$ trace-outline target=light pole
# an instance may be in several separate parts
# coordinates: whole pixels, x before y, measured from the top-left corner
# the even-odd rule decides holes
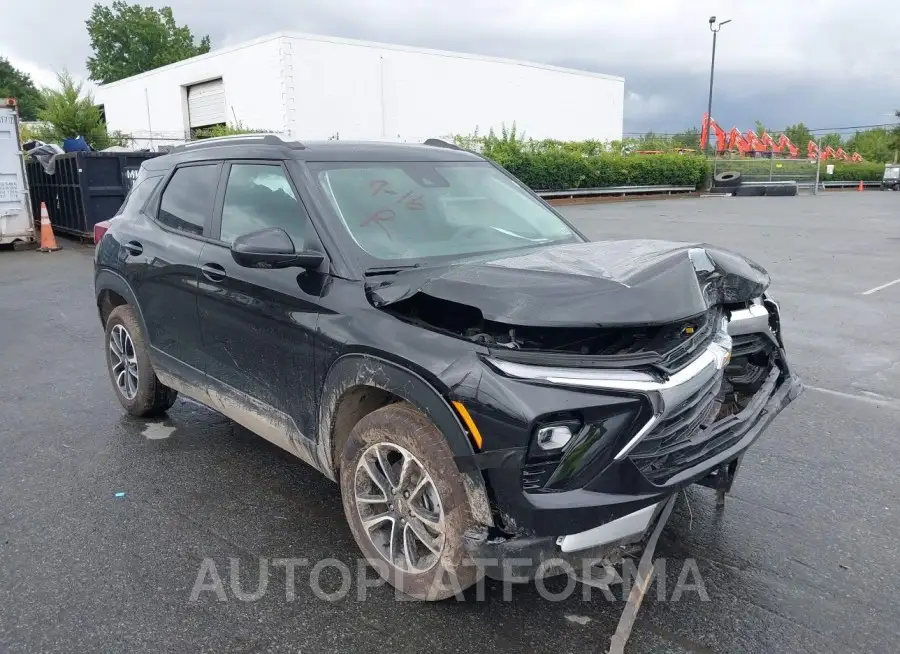
[[[707,137],[707,153],[709,149],[710,141],[709,137],[712,117],[711,118],[713,90],[716,44],[717,35],[723,26],[732,21],[729,19],[724,21],[718,22],[715,16],[709,17],[709,27],[713,35],[711,64],[709,92],[706,129]]]

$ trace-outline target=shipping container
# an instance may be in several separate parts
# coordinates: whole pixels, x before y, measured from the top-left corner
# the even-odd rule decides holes
[[[34,222],[31,214],[26,177],[20,143],[19,126],[16,100],[11,98],[0,98],[0,244],[7,244],[19,242],[29,243],[35,240]]]
[[[133,135],[139,148],[178,144],[206,126],[240,123],[245,127],[273,132],[292,139],[393,140],[413,142],[431,138],[510,128],[514,122],[519,133],[537,139],[612,141],[622,139],[624,80],[619,77],[528,62],[311,35],[281,33],[211,52],[97,88],[95,101],[103,105],[108,127]]]
[[[161,155],[157,153],[135,152],[75,152],[56,156],[53,174],[48,174],[41,163],[35,160],[29,160],[26,165],[33,215],[40,215],[40,203],[45,202],[54,231],[85,238],[92,237],[94,225],[115,215],[127,196],[144,160]]]

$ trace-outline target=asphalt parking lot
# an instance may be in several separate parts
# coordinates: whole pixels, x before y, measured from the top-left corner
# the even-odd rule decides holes
[[[92,294],[91,249],[67,240],[58,254],[0,251],[0,406],[0,652],[150,651],[282,652],[383,650],[453,652],[604,652],[624,604],[607,600],[596,590],[587,602],[578,591],[561,602],[546,601],[534,584],[515,588],[508,602],[499,583],[487,583],[483,600],[429,604],[396,601],[389,587],[363,588],[367,599],[358,602],[357,551],[342,514],[337,487],[303,463],[203,407],[180,400],[161,424],[126,418],[113,395],[104,365],[102,335]],[[900,194],[867,192],[796,198],[696,198],[565,207],[563,212],[592,238],[651,238],[707,242],[743,252],[769,268],[782,309],[789,356],[808,389],[747,456],[724,512],[715,512],[712,491],[695,488],[679,501],[656,552],[667,559],[665,602],[652,589],[639,613],[628,652],[894,652],[900,635],[900,590],[896,584],[900,538],[900,283],[863,294],[900,277]],[[333,556],[352,570],[351,591],[333,603],[316,597],[310,580],[312,564]],[[256,601],[239,601],[228,576],[241,564],[238,591],[257,587],[259,559],[305,558],[310,566],[296,568],[295,598],[287,599],[285,567],[268,567],[268,590]],[[693,590],[671,602],[671,589],[688,557],[695,558],[709,601]],[[190,600],[204,560],[213,561],[224,584],[224,602],[209,590]],[[318,590],[337,591],[341,580],[332,568],[322,573]]]

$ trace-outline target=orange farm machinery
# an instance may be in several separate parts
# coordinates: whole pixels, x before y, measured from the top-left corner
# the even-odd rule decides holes
[[[785,134],[781,134],[777,140],[772,137],[765,130],[760,134],[756,134],[753,130],[749,130],[743,135],[738,128],[734,127],[727,133],[712,119],[704,115],[702,125],[700,144],[701,151],[706,149],[711,130],[715,135],[717,156],[729,152],[737,152],[745,156],[757,156],[757,153],[770,153],[785,154],[792,158],[798,158],[801,149],[793,144]],[[863,160],[859,153],[849,154],[841,148],[834,149],[830,146],[823,147],[820,154],[817,144],[810,140],[807,146],[807,158],[812,159],[820,158],[824,160],[833,159],[858,162]]]

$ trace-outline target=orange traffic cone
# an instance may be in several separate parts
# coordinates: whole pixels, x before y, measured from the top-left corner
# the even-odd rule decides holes
[[[48,211],[45,202],[41,202],[41,242],[39,252],[51,252],[63,249],[57,243],[51,225]]]
[[[860,181],[857,190],[858,191],[864,191],[864,183],[861,179]]]

